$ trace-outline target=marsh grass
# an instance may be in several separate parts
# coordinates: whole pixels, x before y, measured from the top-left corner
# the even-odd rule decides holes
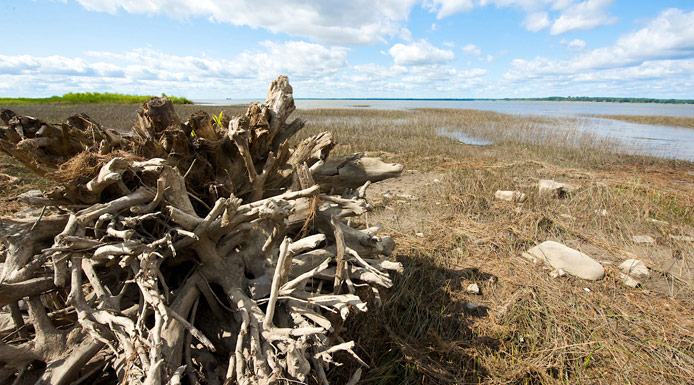
[[[618,383],[653,383],[686,384],[694,377],[694,314],[692,281],[678,281],[661,268],[656,255],[640,254],[654,274],[641,290],[624,287],[614,266],[630,256],[632,234],[656,234],[660,245],[680,250],[682,259],[693,268],[694,252],[691,245],[677,244],[665,235],[690,228],[694,203],[692,194],[658,189],[656,183],[625,177],[625,173],[558,167],[535,160],[506,163],[462,160],[457,164],[443,163],[438,169],[445,177],[420,189],[419,200],[395,207],[397,219],[372,218],[384,224],[384,233],[395,234],[399,256],[412,270],[400,278],[381,312],[370,316],[385,321],[380,342],[372,342],[375,369],[373,383],[613,384]],[[592,282],[567,277],[552,279],[546,271],[520,258],[522,252],[544,240],[556,240],[590,254],[604,262],[608,274],[604,280]],[[550,176],[582,186],[572,195],[562,200],[540,197],[537,192],[537,180]],[[517,188],[528,195],[528,200],[520,205],[492,200],[495,190]],[[482,288],[482,297],[464,293],[467,285],[474,282]],[[468,311],[465,306],[470,301],[483,308],[483,314]],[[649,217],[669,221],[666,227],[648,222]],[[355,327],[372,328],[378,323],[356,321]],[[667,290],[652,289],[658,281],[668,285]],[[675,211],[663,203],[678,199]],[[606,217],[594,211],[608,210]]]
[[[361,382],[366,384],[467,383],[522,384],[690,384],[694,374],[694,307],[692,300],[693,244],[674,240],[669,235],[694,235],[694,163],[623,154],[634,149],[581,132],[576,121],[468,110],[420,110],[320,109],[296,111],[295,115],[308,121],[298,140],[325,130],[332,132],[339,143],[334,152],[368,151],[404,164],[407,171],[397,186],[418,197],[410,202],[373,196],[374,212],[369,214],[368,222],[383,224],[383,233],[393,235],[398,245],[394,257],[405,265],[405,273],[394,278],[394,288],[383,292],[381,308],[370,302],[371,311],[348,320],[337,332],[357,342],[357,352],[370,365]],[[605,280],[590,282],[567,277],[554,279],[544,270],[520,258],[522,252],[544,240],[556,240],[590,254],[604,263],[607,273]],[[138,106],[110,105],[18,105],[13,111],[57,122],[82,111],[106,126],[126,130],[131,126]],[[630,257],[640,257],[651,269],[652,276],[639,289],[628,288],[621,283],[616,265]],[[538,195],[537,180],[552,179],[577,185],[578,189],[564,199],[550,199]],[[243,111],[244,107],[175,106],[181,117],[199,110],[230,116]],[[488,146],[470,146],[440,135],[441,129],[454,130],[495,143]],[[495,190],[521,190],[529,199],[521,205],[493,200]],[[344,383],[357,366],[354,362],[331,371],[331,383]],[[653,249],[636,249],[630,237],[648,233],[658,240]],[[663,267],[663,251],[676,261],[677,271]],[[482,290],[481,296],[467,294],[465,288],[474,281]],[[21,175],[22,189],[39,182]],[[10,186],[3,194],[10,195],[18,190]],[[6,173],[20,175],[14,165]],[[479,306],[470,311],[468,302]]]
[[[545,161],[584,165],[612,164],[628,158],[632,161],[660,162],[659,158],[629,157],[629,153],[642,153],[641,149],[615,139],[602,137],[582,129],[580,120],[575,118],[558,119],[539,116],[525,116],[502,114],[489,111],[454,109],[376,110],[339,110],[317,109],[299,111],[298,115],[308,122],[301,134],[305,136],[328,130],[333,132],[340,146],[337,151],[380,151],[400,154],[402,160],[418,167],[425,165],[430,157],[455,159],[470,154],[471,149],[454,139],[441,135],[442,131],[459,132],[467,136],[492,142],[494,151],[502,149],[511,155],[539,157]]]
[[[651,116],[629,115],[590,115],[595,117],[609,119],[631,122],[632,123],[653,125],[666,126],[689,128],[694,128],[694,117],[680,116]]]
[[[694,376],[694,330],[691,280],[676,278],[674,272],[662,267],[661,254],[634,249],[632,235],[651,234],[658,239],[659,248],[679,255],[684,270],[694,268],[693,245],[673,242],[668,235],[692,231],[694,191],[686,185],[672,184],[674,180],[694,182],[687,172],[694,171],[692,163],[624,154],[638,149],[626,148],[624,143],[580,132],[578,120],[517,116],[467,110],[362,111],[344,110],[312,110],[299,113],[309,122],[303,136],[330,129],[339,143],[336,152],[373,151],[428,176],[428,182],[411,188],[419,199],[413,202],[386,201],[370,220],[384,224],[384,233],[394,235],[398,244],[397,257],[411,269],[398,278],[382,309],[353,321],[349,328],[374,367],[364,383],[457,383],[539,384],[688,383]],[[546,271],[518,258],[524,250],[546,240],[557,240],[606,262],[607,278],[595,283],[569,278],[552,279]],[[632,289],[622,285],[616,265],[631,257],[642,258],[653,270],[643,289]],[[547,199],[537,194],[538,179],[554,179],[574,184],[580,188],[566,199]],[[442,127],[495,142],[489,146],[471,146],[437,135]],[[521,206],[493,200],[495,190],[517,189],[529,195],[528,201]],[[468,284],[478,282],[484,295],[475,297],[464,292]],[[482,309],[471,313],[465,306],[472,301]],[[666,227],[649,222],[649,218],[669,222]]]

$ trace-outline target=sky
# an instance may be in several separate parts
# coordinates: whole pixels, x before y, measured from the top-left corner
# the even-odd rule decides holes
[[[288,75],[297,98],[503,98],[559,96],[610,96],[694,99],[694,0],[681,0],[0,0],[5,39],[0,48],[0,97],[43,97],[73,92],[114,92],[136,94],[168,94],[196,99],[263,98],[270,82],[280,74]]]

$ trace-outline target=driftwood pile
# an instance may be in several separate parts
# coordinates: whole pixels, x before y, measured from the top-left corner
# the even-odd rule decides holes
[[[40,174],[57,178],[60,186],[48,192],[31,191],[18,198],[32,208],[0,220],[0,233],[4,246],[0,247],[0,383],[68,384],[73,383],[146,384],[245,384],[289,381],[328,383],[326,370],[340,358],[354,356],[354,343],[343,341],[333,327],[353,311],[366,311],[365,295],[378,300],[378,289],[392,286],[389,272],[402,270],[401,265],[378,256],[390,254],[395,245],[390,237],[376,237],[377,227],[358,226],[356,218],[370,210],[364,194],[370,182],[399,175],[403,167],[358,154],[327,159],[335,143],[330,132],[321,133],[290,147],[290,140],[304,125],[303,120],[286,120],[295,108],[288,78],[281,76],[271,84],[265,103],[252,103],[243,116],[213,118],[201,111],[183,123],[167,98],[155,98],[143,104],[132,133],[121,133],[105,128],[82,113],[57,126],[6,110],[0,115],[6,126],[0,128],[0,148]],[[361,370],[356,370],[350,382],[358,381]]]

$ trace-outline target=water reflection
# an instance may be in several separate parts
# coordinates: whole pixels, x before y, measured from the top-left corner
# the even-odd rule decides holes
[[[578,120],[579,129],[594,133],[599,136],[616,139],[633,147],[639,148],[642,153],[653,156],[694,161],[694,130],[689,128],[639,124],[602,118],[584,117]]]
[[[469,145],[483,146],[487,146],[493,144],[493,141],[483,139],[470,135],[458,130],[452,130],[444,128],[438,129],[438,135],[443,137],[447,137]]]

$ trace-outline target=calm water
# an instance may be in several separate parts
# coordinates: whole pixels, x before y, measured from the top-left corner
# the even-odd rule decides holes
[[[590,131],[600,136],[618,139],[648,154],[661,157],[694,161],[694,129],[637,124],[601,118],[585,117],[585,115],[646,115],[694,117],[694,105],[618,103],[568,102],[494,101],[454,101],[432,100],[319,100],[302,99],[294,101],[298,109],[331,108],[405,109],[422,108],[446,108],[483,110],[516,115],[540,115],[552,117],[579,117],[579,129]],[[255,100],[197,100],[198,104],[217,105],[247,104]],[[474,142],[475,138],[466,137],[463,141]]]

